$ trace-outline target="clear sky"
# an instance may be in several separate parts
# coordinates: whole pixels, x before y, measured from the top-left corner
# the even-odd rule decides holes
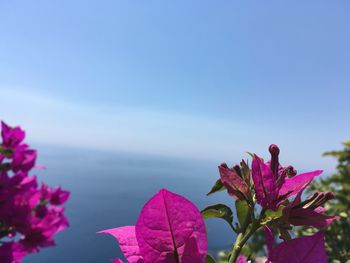
[[[212,1],[200,0],[154,1],[100,0],[20,1],[0,0],[0,118],[12,124],[21,124],[27,130],[30,140],[37,143],[68,145],[90,148],[146,153],[204,159],[234,161],[246,151],[255,151],[263,154],[270,143],[280,144],[286,160],[308,168],[327,168],[334,164],[320,156],[322,152],[340,147],[340,142],[350,137],[350,1]]]

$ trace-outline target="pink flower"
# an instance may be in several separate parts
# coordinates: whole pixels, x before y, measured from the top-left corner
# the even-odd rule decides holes
[[[48,187],[46,184],[43,184],[41,188],[41,198],[47,202],[49,202],[54,205],[61,205],[65,203],[68,199],[70,195],[70,192],[64,190],[63,191],[61,187],[53,188]]]
[[[17,263],[21,262],[24,256],[28,253],[24,247],[20,244],[16,242],[4,242],[0,247],[0,262],[9,263]]]
[[[55,244],[53,238],[56,233],[64,229],[69,226],[68,220],[66,218],[63,213],[65,208],[59,207],[50,206],[46,208],[46,212],[41,216],[36,215],[32,217],[29,227],[25,231],[25,237],[21,240],[21,244],[25,246],[27,250],[37,252],[39,247],[44,247],[51,246]]]
[[[37,154],[35,150],[29,149],[28,145],[23,144],[14,149],[14,154],[13,152],[11,167],[14,172],[22,171],[26,172],[30,170],[34,167],[36,160]]]
[[[7,148],[15,148],[23,141],[25,137],[25,133],[20,127],[16,127],[12,128],[5,123],[3,122],[1,122],[1,134],[3,141],[2,145]]]
[[[0,220],[1,224],[0,245],[0,262],[5,263],[19,263],[26,254],[31,253],[38,252],[40,247],[50,246],[54,245],[54,235],[65,228],[69,225],[64,213],[64,209],[61,205],[65,203],[69,197],[69,192],[65,191],[60,188],[50,188],[44,184],[39,188],[37,178],[29,175],[30,170],[34,167],[36,159],[36,151],[32,149],[27,145],[22,143],[25,134],[19,127],[11,128],[2,121],[2,129],[1,133],[3,140],[0,149],[2,154],[0,160]]]
[[[65,203],[68,199],[70,195],[70,192],[62,190],[61,187],[60,187],[53,189],[53,190],[51,194],[50,203],[54,205],[61,205]]]
[[[199,211],[190,201],[179,195],[173,193],[165,189],[163,189],[148,201],[144,206],[137,221],[136,226],[129,226],[106,230],[98,233],[112,234],[118,240],[122,251],[128,262],[133,263],[156,263],[162,262],[173,263],[177,262],[188,263],[204,263],[207,250],[207,241],[205,225]],[[116,262],[122,262],[119,258]]]
[[[271,209],[276,211],[280,204],[292,196],[298,193],[313,180],[314,177],[320,175],[323,171],[318,170],[311,172],[295,175],[294,170],[289,166],[284,168],[279,165],[278,160],[279,148],[275,145],[271,145],[269,149],[271,154],[271,161],[265,164],[257,155],[254,155],[254,159],[252,163],[252,175],[257,202],[259,204],[264,208]],[[291,173],[294,177],[288,178],[287,176]]]
[[[324,228],[340,217],[336,216],[329,216],[324,214],[325,210],[322,206],[329,200],[334,198],[334,194],[330,192],[326,193],[322,193],[316,192],[310,197],[304,201],[301,201],[301,197],[303,190],[301,190],[293,201],[286,206],[283,210],[283,217],[279,220],[283,224],[287,223],[296,226],[311,226],[319,229]]]

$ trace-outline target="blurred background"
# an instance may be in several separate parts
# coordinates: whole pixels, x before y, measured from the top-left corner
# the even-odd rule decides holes
[[[323,152],[337,148],[349,136],[350,58],[350,2],[346,1],[252,1],[248,2],[230,1],[91,1],[16,1],[0,0],[0,118],[12,125],[21,125],[27,132],[27,141],[39,150],[39,162],[48,168],[37,172],[41,178],[51,184],[61,185],[73,193],[66,210],[72,227],[57,235],[57,246],[27,257],[23,262],[105,262],[121,254],[116,242],[111,237],[95,235],[97,231],[108,228],[134,224],[144,203],[161,188],[167,188],[193,200],[199,208],[218,201],[231,201],[225,194],[209,197],[204,196],[218,177],[217,165],[225,160],[229,165],[248,157],[246,151],[255,152],[266,158],[269,144],[274,143],[281,147],[281,163],[292,164],[300,171],[323,169],[326,176],[335,170],[336,161],[322,157]],[[233,238],[224,222],[208,220],[208,229],[211,251],[229,246]]]

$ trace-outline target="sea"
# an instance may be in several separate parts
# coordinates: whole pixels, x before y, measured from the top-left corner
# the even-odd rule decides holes
[[[164,188],[181,195],[192,201],[200,210],[208,205],[219,203],[225,203],[234,209],[234,201],[225,191],[209,196],[205,196],[219,176],[216,162],[182,158],[173,158],[154,155],[114,152],[46,146],[37,146],[39,154],[38,164],[45,165],[46,169],[37,169],[32,172],[41,180],[52,186],[61,186],[72,193],[66,207],[66,213],[71,226],[55,236],[56,246],[41,249],[40,253],[28,255],[22,262],[27,263],[96,263],[111,262],[111,259],[118,258],[124,259],[117,242],[114,238],[108,235],[100,235],[95,233],[101,230],[128,225],[134,225],[144,204],[161,189]],[[206,220],[209,248],[209,253],[214,254],[223,249],[229,249],[236,236],[224,220],[215,218]]]

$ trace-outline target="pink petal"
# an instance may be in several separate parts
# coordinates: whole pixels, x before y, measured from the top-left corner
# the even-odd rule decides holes
[[[327,210],[323,207],[318,207],[314,209],[315,212],[319,213],[323,213]]]
[[[46,169],[46,166],[44,165],[36,164],[34,167],[34,168],[39,169]]]
[[[3,242],[1,246],[0,247],[0,262],[7,263],[19,263],[22,261],[23,257],[27,255],[28,251],[24,248],[24,246],[19,243],[13,242]]]
[[[135,230],[135,226],[123,226],[125,227],[121,227],[112,229],[104,230],[97,233],[102,234],[109,234],[116,238],[118,240],[121,250],[128,261],[130,263],[138,263],[143,262],[141,255],[140,255],[138,243],[136,239]],[[119,258],[114,262],[122,262]]]
[[[236,263],[247,263],[247,260],[245,256],[241,255],[237,258],[237,259]]]
[[[143,208],[136,224],[136,237],[139,245],[140,251],[145,261],[154,263],[161,262],[173,263],[177,262],[188,263],[204,263],[207,250],[207,245],[206,228],[200,213],[194,204],[183,197],[163,189],[148,201]]]
[[[289,214],[289,218],[288,220],[292,225],[297,226],[312,226],[320,229],[325,227],[332,223],[332,222],[338,218],[337,216],[328,216],[321,213],[319,213],[311,209],[297,208],[299,209],[292,209]]]
[[[238,199],[242,200],[246,197],[248,196],[249,188],[245,181],[236,173],[223,164],[219,166],[219,171],[221,180],[227,189],[228,193]]]
[[[302,199],[301,198],[304,191],[307,186],[307,185],[301,189],[297,194],[293,201],[289,203],[288,203],[286,208],[289,209],[298,205],[302,202]],[[282,200],[281,202],[283,202]]]
[[[281,202],[289,197],[298,193],[303,189],[312,181],[314,177],[319,175],[324,171],[320,170],[316,170],[316,171],[305,173],[298,175],[295,176],[291,178],[286,178],[284,183],[281,187],[278,194],[279,195],[279,199]]]
[[[56,205],[61,205],[65,203],[68,199],[70,195],[70,192],[61,189],[61,187],[60,187],[57,188],[52,190],[51,194],[51,198],[50,200],[51,204]]]
[[[6,147],[10,148],[14,148],[18,146],[24,139],[25,137],[25,132],[19,127],[11,127],[6,124],[6,123],[2,121],[1,124],[1,134],[3,141],[3,145]]]
[[[275,201],[277,197],[277,186],[276,181],[272,172],[269,166],[263,163],[259,157],[255,155],[255,157],[252,163],[252,176],[254,183],[254,185],[257,201],[262,207],[271,209],[276,210]]]
[[[306,236],[297,238],[287,241],[283,242],[274,248],[273,258],[269,258],[272,262],[281,263],[291,263],[289,262],[298,263],[324,263],[328,262],[326,253],[324,245],[324,235],[322,231],[321,231],[311,236]]]
[[[185,246],[178,248],[179,254],[182,254],[182,261],[180,262],[189,262],[187,263],[194,262],[202,262],[199,260],[201,257],[201,255],[200,255],[197,243],[197,240],[192,236],[186,241]]]
[[[274,235],[271,229],[266,225],[264,227],[265,235],[267,246],[269,253],[271,252],[272,254],[274,242]]]

